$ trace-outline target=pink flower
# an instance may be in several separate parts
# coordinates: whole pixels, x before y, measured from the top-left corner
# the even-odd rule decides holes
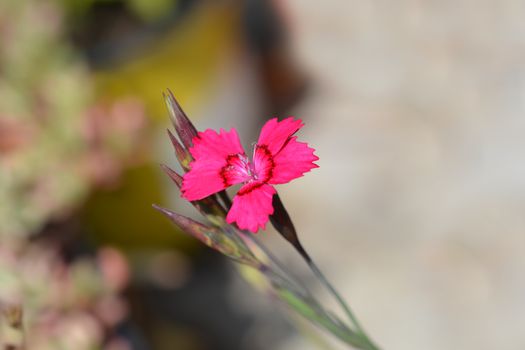
[[[202,199],[236,184],[243,184],[236,196],[226,218],[228,223],[236,222],[239,228],[257,232],[260,227],[264,229],[269,217],[273,212],[272,199],[276,191],[272,185],[287,183],[318,166],[314,162],[319,159],[314,154],[314,150],[305,143],[299,142],[294,134],[304,125],[301,120],[295,120],[291,117],[280,121],[275,118],[270,120],[263,126],[257,143],[254,148],[253,161],[249,160],[242,147],[236,129],[226,131],[222,129],[218,133],[210,129],[199,133],[193,140],[193,146],[190,151],[194,159],[190,164],[190,170],[184,175],[181,190],[182,196],[188,200],[193,201]]]

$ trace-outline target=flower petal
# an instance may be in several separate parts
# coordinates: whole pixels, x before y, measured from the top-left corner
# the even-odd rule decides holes
[[[282,148],[280,152],[273,157],[273,168],[271,177],[268,182],[271,184],[283,184],[301,176],[312,169],[319,167],[313,162],[319,159],[314,153],[315,149],[308,147],[307,143],[305,143],[296,141],[297,137],[292,137]]]
[[[292,116],[281,121],[278,121],[276,117],[268,121],[262,128],[257,144],[261,146],[267,146],[272,155],[276,155],[290,138],[304,125],[300,119],[294,120]]]
[[[225,159],[228,155],[237,154],[245,154],[238,135],[236,129],[232,128],[229,132],[221,128],[219,133],[211,129],[208,129],[203,132],[199,132],[197,136],[193,140],[193,146],[190,151],[194,159],[198,160],[201,158],[212,158]]]
[[[199,200],[224,189],[232,185],[246,181],[248,178],[248,163],[235,128],[228,132],[221,129],[219,134],[209,128],[204,132],[199,132],[197,137],[193,138],[193,146],[190,151],[194,159],[190,164],[190,171],[184,175],[181,190],[183,197],[191,201]]]
[[[233,199],[233,204],[227,216],[226,221],[230,223],[236,222],[239,229],[246,229],[255,233],[260,227],[264,229],[269,219],[269,215],[273,214],[272,200],[273,196],[276,192],[273,187],[261,182],[251,182],[241,187],[238,193]]]

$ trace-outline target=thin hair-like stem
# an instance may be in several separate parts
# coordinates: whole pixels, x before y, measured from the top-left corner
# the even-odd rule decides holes
[[[314,274],[336,300],[347,316],[357,331],[357,334],[361,336],[365,342],[369,343],[370,349],[378,349],[371,341],[349,306],[318,267],[303,246],[300,241],[294,225],[278,194],[273,197],[274,214],[270,218],[270,220],[276,229],[295,249],[305,261]]]
[[[270,249],[256,237],[253,235],[245,235],[252,241],[253,241],[256,246],[266,255],[267,255],[270,260],[276,267],[278,269],[284,274],[291,278],[295,283],[299,287],[305,291],[310,297],[311,294],[306,287],[299,282],[297,278],[290,273],[284,266],[280,260],[272,253]]]
[[[305,260],[314,274],[318,277],[321,282],[330,292],[338,302],[345,312],[352,323],[355,327],[358,333],[362,335],[364,339],[368,342],[371,347],[370,349],[378,349],[376,345],[371,341],[369,337],[349,306],[336,290],[312,259]]]
[[[380,349],[372,342],[362,326],[357,319],[349,305],[346,302],[340,295],[334,287],[319,268],[300,243],[297,241],[293,246],[305,261],[310,269],[336,300],[343,310],[353,325],[354,325],[357,332],[363,339],[364,341],[368,343],[369,349],[374,350]]]

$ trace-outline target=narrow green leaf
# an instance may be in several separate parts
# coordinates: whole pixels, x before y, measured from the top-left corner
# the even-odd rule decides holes
[[[283,286],[279,283],[272,283],[273,286],[278,296],[291,308],[313,323],[323,328],[344,342],[358,349],[367,350],[372,350],[376,349],[373,345],[368,342],[359,334],[344,326],[343,322],[337,319],[318,304],[314,300],[310,300],[296,292]]]
[[[237,261],[251,266],[255,268],[259,269],[261,264],[249,249],[244,245],[233,239],[219,229],[214,227],[207,226],[189,218],[178,214],[167,209],[154,204],[153,207],[165,215],[174,223],[185,232],[200,240],[202,242],[209,247]]]

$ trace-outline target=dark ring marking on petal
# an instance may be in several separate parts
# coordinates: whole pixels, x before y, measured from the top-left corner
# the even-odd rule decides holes
[[[262,182],[253,182],[252,184],[248,184],[244,190],[241,188],[242,189],[238,191],[237,196],[242,196],[248,194],[257,189],[261,187],[266,183]]]
[[[270,164],[270,167],[267,173],[267,176],[261,181],[267,183],[273,177],[273,173],[275,166],[275,164],[273,156],[267,145],[263,144],[264,145],[257,145],[257,148],[262,150],[267,157]]]
[[[230,170],[234,159],[238,158],[241,154],[231,154],[227,156],[226,161],[226,165],[225,165],[220,169],[219,174],[222,180],[225,187],[229,187],[233,184],[229,182],[227,174],[229,170]]]

